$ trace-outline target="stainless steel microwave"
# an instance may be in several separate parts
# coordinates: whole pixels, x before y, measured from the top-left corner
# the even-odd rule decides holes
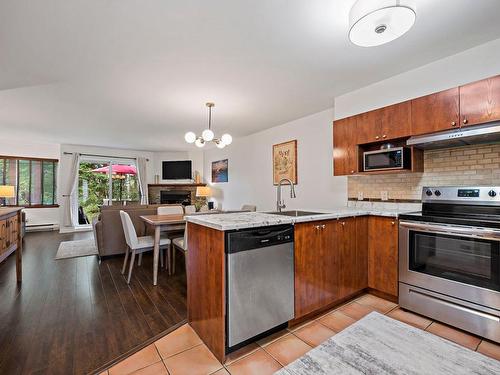
[[[363,171],[377,171],[397,169],[411,169],[411,149],[406,147],[393,147],[395,148],[384,149],[373,151],[368,151],[363,153]]]

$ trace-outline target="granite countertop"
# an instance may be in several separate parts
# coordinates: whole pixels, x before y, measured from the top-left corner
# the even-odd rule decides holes
[[[221,214],[210,214],[204,215],[186,216],[186,220],[192,223],[201,225],[223,231],[249,228],[285,224],[290,224],[322,220],[337,219],[347,217],[363,216],[370,215],[375,216],[398,217],[400,214],[410,212],[409,210],[404,211],[384,209],[365,209],[343,207],[329,210],[314,209],[300,210],[303,211],[322,213],[319,215],[310,215],[298,217],[292,217],[261,212],[245,212]]]

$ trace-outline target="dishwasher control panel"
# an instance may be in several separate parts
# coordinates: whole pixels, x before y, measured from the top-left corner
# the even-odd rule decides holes
[[[277,226],[273,226],[254,228],[237,231],[228,232],[226,235],[226,252],[230,254],[241,251],[287,243],[294,241],[294,230],[292,225],[279,225]]]

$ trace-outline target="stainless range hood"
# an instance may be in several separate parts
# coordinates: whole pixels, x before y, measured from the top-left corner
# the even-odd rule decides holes
[[[500,142],[500,122],[478,126],[473,126],[436,133],[411,137],[407,141],[407,146],[414,146],[421,149],[433,149],[455,147],[477,144],[495,143]]]

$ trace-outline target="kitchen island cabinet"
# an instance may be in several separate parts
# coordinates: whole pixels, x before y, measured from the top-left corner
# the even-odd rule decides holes
[[[188,322],[219,361],[224,362],[227,349],[226,327],[227,313],[227,275],[229,264],[227,251],[234,245],[228,238],[241,230],[267,231],[263,227],[293,225],[294,253],[291,263],[294,273],[290,286],[294,294],[291,306],[295,316],[288,324],[296,324],[355,296],[370,287],[386,295],[397,296],[397,222],[394,217],[379,217],[370,212],[345,208],[337,212],[327,212],[304,217],[284,216],[257,212],[194,216],[187,216],[188,247],[187,256],[187,286]]]

